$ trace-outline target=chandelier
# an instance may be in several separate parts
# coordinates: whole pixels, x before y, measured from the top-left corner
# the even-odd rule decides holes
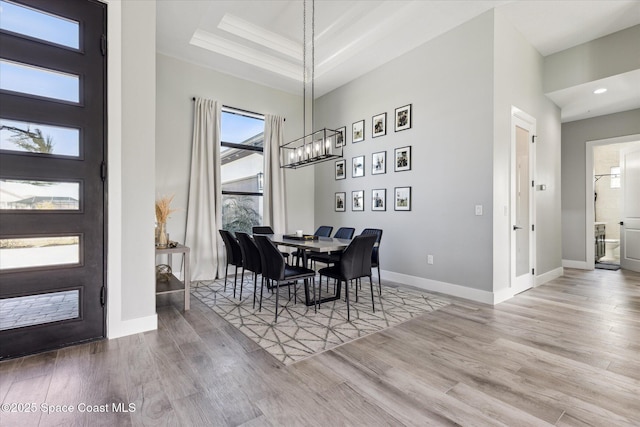
[[[313,121],[315,57],[315,0],[311,0],[310,22],[311,20],[310,52],[307,51],[307,37],[309,29],[307,25],[307,0],[305,0],[303,7],[303,113],[303,136],[280,146],[280,164],[282,168],[296,168],[315,164],[336,158],[342,158],[342,147],[344,143],[344,135],[337,131],[326,128],[307,134],[307,119],[310,118],[311,127],[313,128]],[[307,103],[310,107],[307,112]]]

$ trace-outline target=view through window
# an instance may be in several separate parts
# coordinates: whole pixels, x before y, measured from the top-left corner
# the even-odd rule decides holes
[[[253,226],[262,224],[263,210],[263,158],[264,116],[224,107],[221,116],[221,148],[222,214],[222,229],[234,232],[239,231],[251,233]]]

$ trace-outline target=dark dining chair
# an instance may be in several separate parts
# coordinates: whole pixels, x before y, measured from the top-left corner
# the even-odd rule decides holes
[[[347,305],[348,322],[350,320],[349,287],[347,286],[350,281],[364,277],[368,277],[370,282],[371,289],[372,307],[375,313],[374,293],[373,288],[371,260],[372,260],[372,252],[377,239],[375,235],[361,235],[355,237],[344,251],[337,264],[319,270],[320,279],[319,294],[319,301],[321,297],[322,277],[333,278],[341,283],[344,282],[344,287]],[[356,301],[358,288],[356,285]]]
[[[243,267],[241,277],[242,283],[244,279],[244,271],[247,270],[253,273],[254,292],[253,303],[253,308],[255,308],[257,288],[257,276],[262,273],[262,266],[259,249],[254,241],[249,234],[242,232],[236,232],[236,236],[238,240],[242,254]]]
[[[225,276],[224,291],[226,292],[228,269],[229,265],[235,266],[234,289],[234,299],[236,295],[237,277],[238,267],[243,267],[241,247],[235,237],[227,230],[218,230],[223,240],[226,250],[226,259]],[[241,283],[241,295],[242,293],[242,281]]]
[[[254,235],[257,234],[275,234],[274,231],[271,226],[253,226],[252,228],[252,232]]]
[[[379,256],[379,250],[381,239],[384,230],[372,228],[366,228],[362,231],[361,235],[374,235],[377,237],[376,241],[377,245],[373,249],[371,263],[372,261],[372,268],[377,268],[379,283],[379,295],[381,295],[381,278]]]
[[[331,233],[333,229],[333,226],[321,226],[314,232],[314,236],[323,237],[330,237]],[[299,264],[298,259],[304,259],[304,255],[303,250],[299,249],[294,253],[292,255],[292,263]],[[303,265],[306,267],[308,265]]]
[[[262,274],[263,278],[270,282],[272,287],[275,287],[276,298],[275,309],[275,322],[277,322],[278,314],[278,309],[279,287],[285,286],[295,285],[298,280],[304,280],[306,285],[308,285],[308,280],[311,279],[313,288],[314,302],[316,301],[315,294],[315,271],[304,267],[291,266],[286,263],[284,258],[271,240],[267,236],[259,235],[255,235],[254,238],[260,253],[262,268]],[[264,286],[261,284],[259,311],[261,311]],[[315,303],[314,304],[314,310],[317,310]]]
[[[333,227],[331,226],[321,226],[315,231],[314,236],[325,237],[330,237]]]
[[[313,262],[314,266],[316,262],[320,262],[325,264],[328,266],[335,263],[339,262],[340,256],[343,251],[336,251],[328,253],[313,253],[309,255],[309,259]],[[340,227],[333,236],[333,238],[342,239],[352,239],[355,232],[355,228],[347,227]]]
[[[253,226],[252,228],[252,232],[254,235],[261,234],[267,234],[265,235],[275,234],[274,231],[271,226]],[[290,254],[287,252],[281,251],[281,253],[288,261],[288,258]]]

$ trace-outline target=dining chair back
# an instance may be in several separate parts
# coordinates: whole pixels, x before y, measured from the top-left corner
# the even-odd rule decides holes
[[[348,321],[350,321],[350,310],[348,282],[352,280],[368,276],[371,288],[372,308],[375,313],[374,295],[372,277],[371,263],[372,251],[377,239],[375,235],[371,234],[361,235],[355,237],[344,251],[337,265],[324,268],[319,270],[320,278],[320,285],[322,282],[322,277],[324,276],[338,280],[340,283],[344,282],[344,287],[346,296],[347,306]],[[358,286],[355,286],[357,301]]]
[[[271,226],[253,226],[252,228],[252,232],[254,235],[257,234],[275,234],[274,231]]]
[[[329,265],[334,264],[338,262],[341,255],[342,251],[335,251],[330,253],[313,253],[308,256],[309,260],[313,263],[315,269],[315,263],[320,262]],[[334,238],[343,239],[352,239],[355,232],[355,228],[347,227],[340,227],[333,236]]]
[[[262,266],[262,271],[263,279],[267,279],[271,283],[275,282],[276,303],[275,312],[275,322],[277,322],[278,312],[279,288],[284,285],[288,286],[292,284],[295,285],[297,280],[302,279],[306,281],[311,278],[313,283],[314,302],[315,300],[315,271],[304,267],[291,266],[286,263],[283,256],[272,241],[267,236],[259,235],[255,235],[254,240],[259,250]],[[261,284],[259,311],[261,312],[263,292],[263,287]],[[317,308],[314,303],[314,310]]]
[[[254,226],[252,229],[252,233],[255,235],[262,234],[275,234],[273,229],[269,226]],[[286,258],[284,259],[288,259],[290,253],[286,252],[282,252],[281,250],[281,254]]]
[[[377,245],[373,249],[371,263],[372,261],[372,268],[377,268],[379,283],[379,293],[381,296],[381,279],[380,270],[379,253],[379,249],[383,232],[384,231],[380,229],[370,228],[366,228],[362,231],[361,235],[374,235],[377,237],[376,241]]]
[[[235,266],[234,289],[234,299],[236,292],[238,267],[243,267],[242,258],[242,252],[239,244],[235,237],[227,230],[219,230],[219,231],[224,243],[226,251],[226,260],[225,273],[224,292],[226,290],[228,271],[229,264]]]
[[[242,281],[243,279],[244,270],[252,271],[253,275],[254,291],[253,304],[253,308],[255,308],[257,285],[257,276],[262,273],[262,264],[258,247],[251,237],[251,236],[243,232],[236,232],[236,236],[241,249],[243,262]]]
[[[355,228],[347,227],[340,227],[336,232],[333,237],[335,238],[346,239],[352,239],[355,232]]]
[[[333,228],[332,226],[321,226],[315,231],[314,236],[325,237],[330,237],[332,232]]]

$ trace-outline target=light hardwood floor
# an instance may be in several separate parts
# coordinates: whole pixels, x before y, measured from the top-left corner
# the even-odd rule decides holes
[[[192,426],[229,425],[266,426],[302,425],[323,426],[346,425],[457,425],[472,426],[495,425],[520,426],[561,425],[640,426],[640,274],[628,272],[566,270],[565,276],[492,307],[461,300],[436,311],[289,366],[282,365],[194,298],[191,312],[182,313],[180,300],[159,307],[159,330],[114,340],[87,344],[0,363],[0,399],[4,403],[36,403],[38,411],[24,414],[0,414],[1,426],[36,425],[86,426],[169,425]],[[122,402],[135,404],[135,412],[115,413],[110,405],[106,413],[78,413],[77,404],[103,405]],[[75,413],[44,414],[41,403],[74,406]]]

